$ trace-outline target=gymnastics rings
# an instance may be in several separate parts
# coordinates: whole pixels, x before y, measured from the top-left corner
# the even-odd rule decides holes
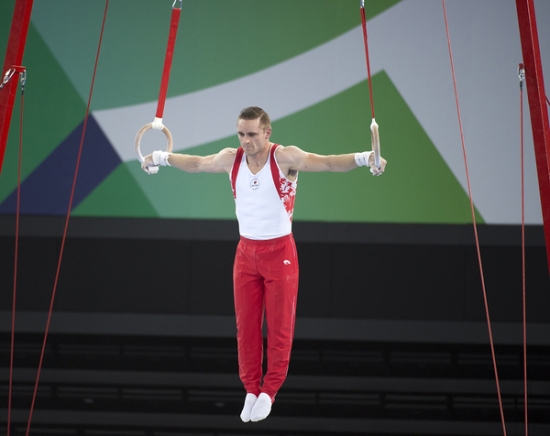
[[[376,167],[379,171],[381,167],[380,158],[380,142],[379,127],[374,118],[373,118],[370,126],[371,132],[371,142],[372,150],[374,153],[374,159]],[[371,167],[371,174],[378,176],[382,174],[382,173],[375,174]]]
[[[143,163],[145,159],[141,152],[140,143],[142,137],[144,133],[152,128],[154,123],[148,123],[141,128],[138,132],[135,139],[135,149],[139,162]],[[161,125],[162,129],[159,128],[158,130],[162,130],[167,139],[167,143],[166,152],[172,152],[173,148],[173,140],[172,135],[167,126]],[[156,174],[160,168],[157,166],[150,166],[152,167],[147,167],[150,174]]]

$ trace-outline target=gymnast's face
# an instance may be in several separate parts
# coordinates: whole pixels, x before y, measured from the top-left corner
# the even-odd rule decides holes
[[[263,129],[260,125],[260,121],[259,118],[254,120],[247,120],[239,119],[237,125],[237,131],[240,143],[246,155],[252,157],[257,155],[269,149],[269,140],[271,132],[271,128]]]

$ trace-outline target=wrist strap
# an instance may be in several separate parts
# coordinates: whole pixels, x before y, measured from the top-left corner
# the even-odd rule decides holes
[[[152,152],[152,158],[154,165],[169,166],[170,166],[168,159],[171,154],[171,153],[164,151],[157,151],[159,150]]]
[[[365,152],[357,153],[355,155],[355,161],[358,166],[370,166],[369,161],[370,155],[374,152],[370,151],[367,151],[369,152]]]

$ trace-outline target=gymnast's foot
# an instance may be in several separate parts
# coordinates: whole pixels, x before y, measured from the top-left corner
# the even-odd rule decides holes
[[[249,393],[245,396],[245,401],[243,409],[240,415],[242,422],[246,422],[250,421],[250,417],[251,411],[257,399],[256,395]]]
[[[257,399],[250,413],[250,421],[256,422],[265,419],[269,415],[271,410],[272,402],[271,398],[266,393],[261,393]]]

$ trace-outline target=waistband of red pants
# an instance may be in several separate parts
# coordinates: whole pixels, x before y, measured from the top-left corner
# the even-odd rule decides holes
[[[241,236],[240,237],[241,242],[248,245],[263,246],[275,245],[286,242],[293,239],[293,235],[291,232],[290,234],[275,238],[270,239],[260,240],[251,239]]]

